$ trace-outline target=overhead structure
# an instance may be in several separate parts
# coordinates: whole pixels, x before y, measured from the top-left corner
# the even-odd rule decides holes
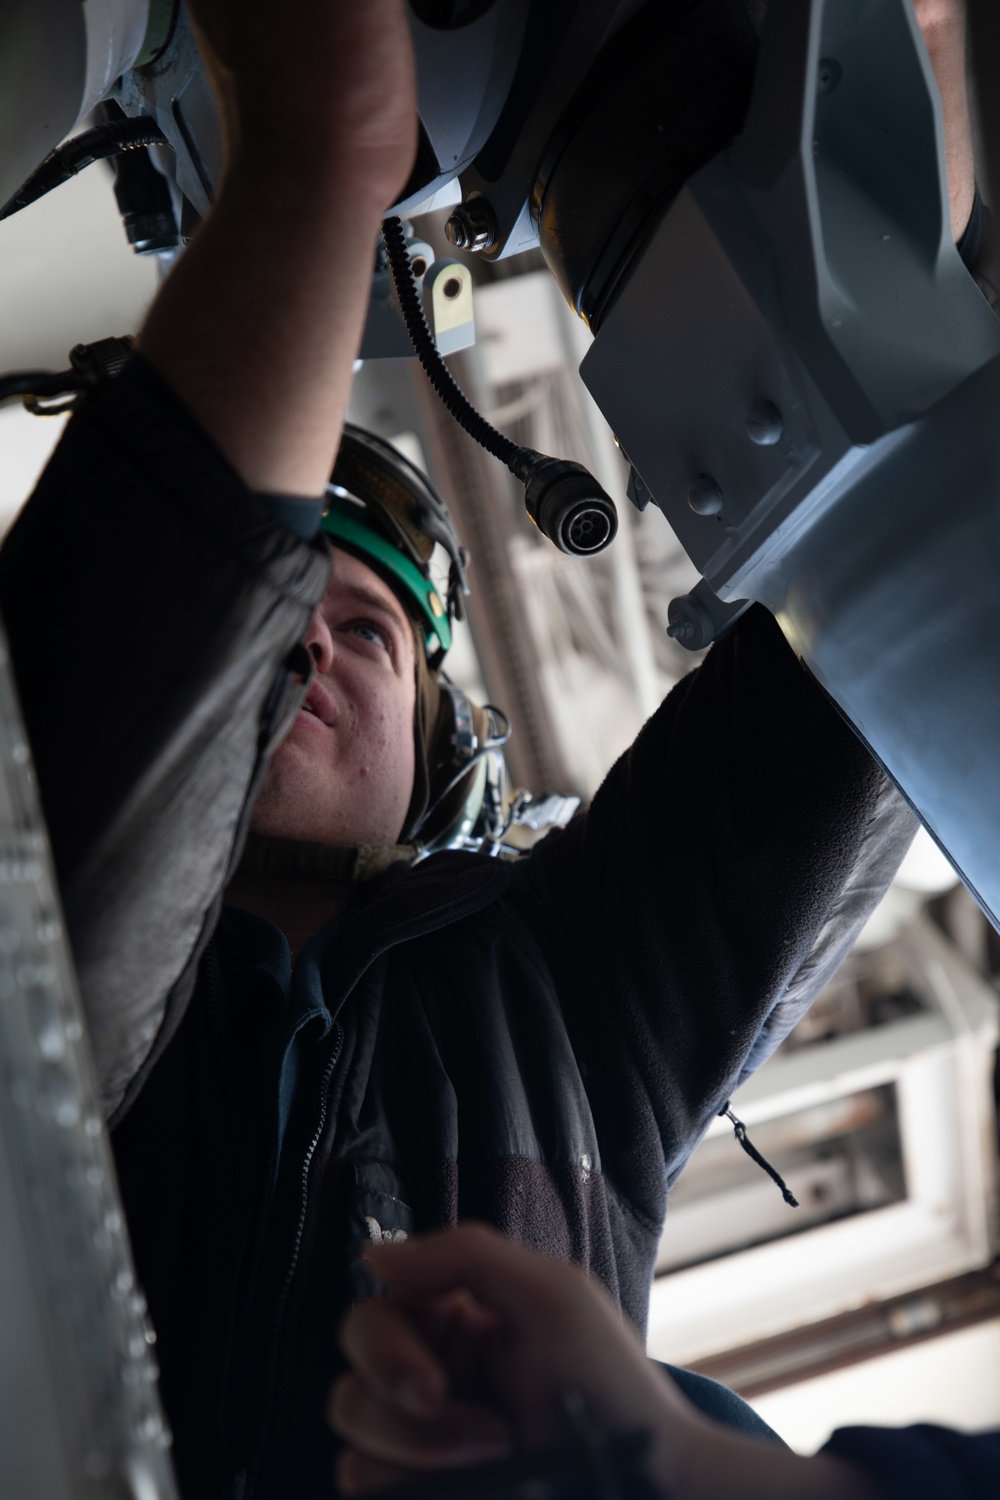
[[[999,669],[1000,480],[994,443],[999,325],[951,243],[939,98],[909,0],[770,0],[759,40],[737,0],[709,0],[684,10],[631,0],[569,0],[541,7],[524,0],[409,0],[419,74],[420,152],[398,213],[459,197],[448,230],[455,246],[496,260],[539,243],[563,292],[597,337],[581,373],[633,466],[629,498],[662,509],[704,580],[671,608],[671,634],[689,646],[705,645],[752,600],[770,608],[803,661],[891,774],[995,922],[1000,914]],[[21,0],[4,10],[4,39],[37,64],[52,110],[33,107],[23,75],[0,79],[26,122],[3,170],[25,174],[108,86],[127,115],[150,114],[173,147],[173,189],[189,222],[207,209],[221,159],[220,131],[183,9],[171,0]],[[65,10],[58,48],[44,41]]]
[[[803,660],[908,797],[995,923],[1000,915],[1000,673],[995,646],[1000,637],[1000,482],[996,444],[1000,326],[952,244],[939,103],[911,6],[900,0],[865,6],[847,0],[771,0],[748,122],[735,144],[696,172],[673,199],[600,327],[581,374],[628,453],[646,496],[663,510],[705,582],[674,607],[673,628],[680,639],[703,646],[748,599],[766,604]]]

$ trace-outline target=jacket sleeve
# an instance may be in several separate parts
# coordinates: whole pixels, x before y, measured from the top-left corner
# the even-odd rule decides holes
[[[887,1500],[977,1500],[994,1500],[1000,1480],[1000,1430],[969,1434],[928,1423],[899,1429],[857,1427],[838,1429],[821,1452],[857,1465],[876,1484]]]
[[[862,744],[798,663],[769,613],[755,606],[672,693],[609,774],[586,813],[543,841],[514,876],[524,896],[524,910],[563,993],[602,1139],[603,1167],[655,1222],[662,1217],[665,1183],[671,1181],[737,1083],[777,1045],[832,973],[892,877],[917,823]],[[635,1143],[649,1141],[651,1127],[663,1141],[663,1160],[644,1160]]]
[[[239,839],[243,817],[294,679],[287,662],[326,583],[326,545],[301,541],[243,483],[148,368],[140,361],[87,396],[0,553],[0,597],[88,1019],[100,1085],[109,1114],[126,1106],[179,1022]]]

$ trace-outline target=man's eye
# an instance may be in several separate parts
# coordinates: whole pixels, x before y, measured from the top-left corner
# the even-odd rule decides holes
[[[369,620],[351,621],[347,628],[350,633],[385,649],[389,650],[389,642],[386,632]]]

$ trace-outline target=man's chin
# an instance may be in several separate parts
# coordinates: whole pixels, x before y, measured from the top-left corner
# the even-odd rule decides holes
[[[311,746],[301,744],[298,734],[286,738],[274,753],[269,763],[252,811],[249,826],[251,831],[270,837],[287,838],[327,843],[325,819],[319,814],[331,797],[329,788],[324,789],[319,771],[309,752]]]
[[[342,847],[355,847],[359,845],[390,846],[398,841],[397,831],[404,815],[373,804],[362,810],[355,795],[350,795],[345,806],[342,788],[332,785],[329,765],[318,766],[314,757],[296,741],[286,739],[274,754],[269,764],[251,814],[249,826],[251,832],[267,837]]]

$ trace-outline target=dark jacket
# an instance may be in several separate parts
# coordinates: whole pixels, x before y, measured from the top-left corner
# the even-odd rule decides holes
[[[769,616],[755,610],[678,686],[608,776],[587,814],[515,866],[457,853],[386,871],[309,944],[294,967],[277,927],[219,903],[261,768],[289,697],[289,657],[325,584],[324,549],[299,540],[236,475],[140,365],[87,399],[1,554],[0,589],[106,1100],[138,1265],[151,1304],[185,1497],[322,1494],[330,1461],[321,1404],[335,1366],[335,1328],[346,1301],[364,1286],[354,1262],[364,1238],[480,1217],[524,1241],[591,1267],[641,1328],[669,1184],[737,1083],[775,1047],[831,972],[887,883],[914,825],[867,753],[796,662]]]
[[[920,1424],[900,1429],[857,1427],[839,1429],[822,1451],[850,1462],[863,1469],[885,1500],[994,1500],[1000,1483],[1000,1430],[969,1434],[931,1424]]]

